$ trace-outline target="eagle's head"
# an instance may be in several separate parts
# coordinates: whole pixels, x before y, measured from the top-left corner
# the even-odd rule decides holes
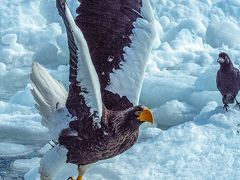
[[[115,130],[115,131],[119,133],[129,131],[133,132],[137,131],[140,125],[145,122],[149,122],[153,124],[154,122],[154,118],[152,112],[147,107],[140,105],[139,106],[131,107],[125,110],[121,111],[112,111],[111,114],[110,121],[107,122],[108,126]]]
[[[127,113],[126,119],[126,123],[129,123],[130,126],[135,126],[139,127],[142,123],[146,122],[150,122],[152,125],[154,122],[154,118],[152,113],[151,110],[150,111],[147,107],[140,105],[129,109]]]
[[[220,54],[219,52],[219,58],[218,56],[217,62],[221,65],[227,65],[231,63],[231,61],[229,57],[225,52],[221,52]]]

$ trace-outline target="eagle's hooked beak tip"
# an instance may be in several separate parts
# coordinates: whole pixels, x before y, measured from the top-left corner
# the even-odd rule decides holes
[[[153,126],[154,122],[154,118],[153,114],[151,110],[147,108],[145,108],[141,111],[137,111],[136,114],[137,112],[138,117],[137,119],[141,122],[150,122]]]
[[[220,57],[217,59],[217,61],[220,65],[221,64],[224,62],[224,59]]]

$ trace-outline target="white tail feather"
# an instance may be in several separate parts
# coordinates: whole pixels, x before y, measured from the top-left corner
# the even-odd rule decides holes
[[[65,147],[61,146],[56,146],[45,154],[43,157],[40,162],[39,172],[41,177],[41,180],[53,180],[56,174],[63,168],[66,163],[67,157],[67,150]]]
[[[38,63],[33,63],[32,68],[32,72],[30,76],[32,87],[33,87],[32,92],[34,98],[37,104],[36,103],[36,108],[37,108],[42,117],[42,125],[43,125],[49,128],[52,124],[51,120],[52,120],[51,116],[56,110],[60,108],[65,107],[65,103],[67,98],[67,92],[63,85],[56,80],[49,74],[45,68]]]
[[[71,118],[68,118],[68,113],[65,107],[67,96],[67,92],[63,85],[53,78],[47,71],[44,67],[37,63],[33,63],[32,68],[32,72],[30,76],[31,82],[33,88],[32,93],[36,102],[36,107],[41,115],[42,117],[42,124],[48,128],[51,135],[53,139],[58,139],[58,136],[62,129],[66,128]],[[55,146],[54,148],[47,152],[41,160],[39,170],[41,180],[53,180],[55,176],[64,166],[66,162],[67,158],[66,153],[67,155],[67,150],[62,146]]]

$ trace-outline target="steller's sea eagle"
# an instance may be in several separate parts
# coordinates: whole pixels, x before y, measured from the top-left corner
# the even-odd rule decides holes
[[[81,180],[84,173],[87,169],[89,165],[98,161],[116,156],[129,149],[136,142],[139,131],[139,126],[145,121],[153,123],[153,116],[150,110],[145,107],[138,104],[145,69],[152,47],[156,32],[154,23],[155,21],[149,0],[80,0],[80,5],[76,11],[78,15],[75,20],[73,18],[65,0],[57,0],[56,3],[58,11],[64,22],[67,33],[70,55],[69,66],[70,64],[69,77],[70,84],[68,95],[64,87],[57,81],[50,76],[46,70],[39,63],[33,63],[32,72],[30,76],[33,88],[32,93],[35,99],[37,108],[42,116],[42,124],[48,128],[53,139],[58,141],[58,144],[44,155],[40,162],[39,172],[42,180],[53,179],[61,169],[65,163],[72,163],[78,165],[78,170],[79,174],[76,180]]]

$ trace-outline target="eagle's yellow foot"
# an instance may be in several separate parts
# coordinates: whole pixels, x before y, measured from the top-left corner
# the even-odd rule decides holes
[[[82,176],[79,176],[75,179],[78,180],[82,180]],[[66,180],[74,180],[74,178],[72,177],[70,177]]]
[[[78,176],[76,180],[82,180],[82,176]]]

